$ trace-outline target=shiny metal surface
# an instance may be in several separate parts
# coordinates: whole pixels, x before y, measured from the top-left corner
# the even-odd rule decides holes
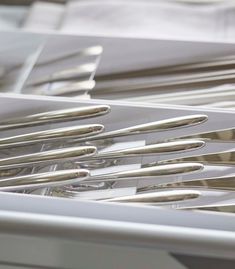
[[[49,172],[44,173],[34,174],[27,175],[14,177],[3,179],[0,180],[0,191],[12,191],[23,190],[29,188],[36,188],[52,186],[57,186],[69,184],[74,184],[78,182],[80,182],[86,179],[89,175],[89,171],[84,169],[79,169],[75,170],[65,170]]]
[[[105,174],[94,176],[92,176],[85,181],[88,182],[96,182],[103,181],[101,182],[112,181],[117,181],[121,180],[130,179],[147,178],[161,176],[174,175],[188,173],[199,171],[203,169],[203,165],[199,163],[181,163],[177,164],[166,164],[153,166],[134,170]]]
[[[229,55],[222,57],[210,58],[205,61],[193,62],[173,65],[161,66],[136,70],[133,70],[111,74],[107,74],[97,75],[97,80],[101,81],[106,80],[111,80],[129,78],[144,77],[162,75],[181,74],[181,73],[185,74],[192,72],[197,72],[215,70],[221,70],[221,68],[225,69],[229,69],[234,67],[235,63],[234,55]]]
[[[119,150],[115,151],[104,152],[100,152],[95,156],[89,158],[90,160],[97,159],[108,159],[113,158],[132,157],[146,155],[150,155],[172,153],[176,153],[184,151],[188,151],[198,149],[204,146],[205,142],[198,140],[184,140],[182,141],[176,141],[163,143],[147,145],[145,146],[128,149]]]
[[[25,116],[12,119],[6,120],[1,121],[0,126],[0,130],[7,130],[17,128],[27,127],[53,123],[70,121],[89,118],[104,115],[110,112],[110,106],[106,105],[95,105],[93,106],[88,106],[75,108],[71,108],[59,110],[51,111],[35,114]]]
[[[162,191],[161,189],[161,191],[149,193],[145,193],[141,194],[127,196],[112,198],[106,200],[104,201],[113,202],[121,202],[140,203],[164,203],[178,201],[193,199],[199,197],[200,193],[199,191],[193,190],[168,190]]]
[[[192,187],[186,187],[178,188],[178,190],[194,190],[199,192],[200,194],[197,199],[196,199],[192,201],[184,201],[179,203],[173,204],[173,208],[178,209],[194,209],[215,207],[230,206],[235,206],[235,201],[234,196],[235,198],[235,192],[231,190],[220,190],[216,189],[206,188],[195,187],[191,186]]]
[[[39,152],[25,155],[0,159],[0,169],[4,169],[20,167],[27,165],[36,164],[48,164],[59,161],[63,161],[75,159],[78,159],[85,156],[91,156],[95,154],[96,152],[96,147],[92,146],[83,146],[79,147],[76,147],[64,148]]]
[[[66,127],[55,129],[30,133],[3,138],[0,138],[0,148],[5,148],[17,146],[28,145],[41,142],[52,141],[63,140],[82,137],[86,137],[94,135],[103,131],[104,130],[104,126],[99,124],[88,124],[90,125],[85,125],[69,127]]]
[[[75,191],[62,187],[58,187],[56,188],[52,188],[50,189],[48,194],[47,195],[51,196],[68,198],[75,199],[96,200],[100,200],[107,199],[115,197],[120,197],[130,195],[135,195],[136,193],[136,187],[118,188],[111,189],[95,190],[91,190],[83,192]]]
[[[107,94],[111,91],[113,93],[129,93],[137,91],[160,90],[164,88],[171,89],[179,87],[184,87],[197,86],[197,88],[204,87],[208,87],[208,85],[215,85],[215,86],[228,83],[234,81],[235,75],[235,69],[210,71],[186,73],[177,73],[167,74],[158,76],[156,75],[152,77],[138,77],[127,80],[114,80],[106,85],[101,86],[94,89],[94,94]]]
[[[180,128],[192,126],[205,122],[208,118],[206,115],[202,115],[201,114],[197,115],[192,115],[173,118],[148,123],[144,124],[137,125],[121,129],[108,132],[92,137],[85,139],[87,141],[103,139],[112,138],[123,136],[127,136],[132,135],[147,133],[165,131]],[[80,141],[84,140],[81,139]]]

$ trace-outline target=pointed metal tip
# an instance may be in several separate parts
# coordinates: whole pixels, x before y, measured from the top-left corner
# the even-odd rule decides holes
[[[182,165],[182,169],[183,168],[185,172],[191,172],[200,171],[204,169],[204,165],[202,163],[198,162],[199,163],[195,162],[184,162],[180,163],[177,163],[179,169],[181,164]]]
[[[99,108],[100,111],[106,113],[112,112],[111,111],[111,107],[108,105],[101,105]]]
[[[100,124],[94,124],[90,126],[90,129],[89,127],[90,132],[95,134],[103,132],[105,129],[104,125]]]
[[[168,147],[172,147],[172,151],[175,150],[175,151],[179,151],[184,150],[182,151],[189,150],[198,149],[203,147],[206,144],[205,141],[198,139],[183,139],[185,140],[180,139],[178,140],[176,140],[162,143],[162,145],[167,145]]]
[[[84,155],[89,156],[94,156],[92,155],[97,154],[97,148],[94,146],[84,146],[83,151]]]
[[[187,147],[187,149],[198,149],[204,147],[206,144],[206,142],[202,140],[198,139],[200,140],[193,140],[187,139],[189,140],[183,140],[183,142]]]
[[[208,116],[204,114],[195,114],[197,115],[192,115],[193,118],[195,118],[195,124],[199,123],[203,123],[207,121],[208,120]]]
[[[83,169],[79,169],[74,171],[76,177],[79,178],[84,178],[85,179],[89,177],[90,175],[90,174],[89,170]]]

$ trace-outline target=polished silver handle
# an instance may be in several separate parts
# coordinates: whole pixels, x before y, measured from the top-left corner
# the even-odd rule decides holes
[[[96,106],[91,106],[75,108],[71,108],[60,110],[51,111],[35,114],[20,117],[12,119],[10,119],[6,121],[1,121],[0,126],[0,130],[7,130],[17,128],[28,127],[46,124],[71,121],[83,119],[104,115],[110,112],[110,106],[104,105],[94,105]]]
[[[163,154],[172,153],[178,153],[184,151],[188,151],[198,149],[204,146],[205,142],[204,141],[196,140],[183,140],[181,141],[176,141],[163,143],[148,145],[140,147],[135,147],[135,148],[119,150],[115,151],[103,152],[98,152],[98,154],[90,158],[90,160],[97,159],[107,159],[114,158],[131,157],[147,155]]]
[[[149,204],[154,203],[161,203],[174,202],[178,201],[194,199],[199,197],[200,193],[199,191],[193,190],[169,190],[161,191],[161,190],[157,192],[139,194],[135,195],[134,195],[112,198],[104,200],[104,201],[113,202],[120,202],[141,203],[145,203]]]
[[[142,124],[129,127],[104,133],[93,137],[92,138],[90,137],[86,139],[80,139],[81,141],[85,140],[87,141],[103,139],[112,138],[123,136],[126,136],[140,134],[155,132],[165,131],[172,130],[179,128],[193,126],[204,122],[209,118],[205,115],[200,115],[192,115],[173,118]]]
[[[165,176],[181,174],[194,172],[202,170],[204,166],[202,164],[198,163],[180,163],[178,164],[174,164],[158,165],[134,170],[118,172],[107,174],[103,174],[95,176],[90,176],[92,177],[88,178],[86,182],[97,182],[102,181],[100,182],[113,181],[117,181],[129,179],[151,178],[152,177]]]
[[[235,205],[234,192],[233,190],[221,190],[210,188],[206,188],[190,186],[191,187],[187,187],[177,188],[177,190],[192,191],[198,191],[200,194],[197,199],[187,201],[187,200],[180,202],[175,202],[174,204],[168,205],[176,209],[209,209],[215,207],[226,207],[233,206]]]
[[[128,72],[121,73],[114,75],[113,74],[97,75],[97,78],[101,80],[119,79],[119,80],[123,78],[124,77],[135,77],[133,78],[146,76],[146,73],[148,76],[155,75],[160,75],[179,74],[183,72],[183,73],[191,71],[191,72],[196,71],[202,70],[206,71],[203,69],[210,70],[216,68],[227,67],[231,66],[233,67],[235,63],[235,60],[233,55],[228,55],[230,56],[223,57],[219,57],[211,59],[207,59],[206,61],[193,62],[173,65],[157,67],[154,67],[150,69],[141,69],[137,71],[135,70],[131,70]]]
[[[36,153],[29,154],[13,157],[8,158],[0,159],[0,169],[6,169],[20,167],[33,164],[39,164],[44,163],[48,164],[59,161],[64,161],[81,158],[85,156],[88,157],[93,155],[97,152],[96,147],[92,146],[83,146],[79,147],[76,147],[64,148],[53,150],[44,151]]]
[[[193,74],[182,75],[178,74],[174,75],[169,75],[163,79],[154,77],[155,78],[148,78],[147,82],[143,81],[142,77],[139,82],[136,78],[132,79],[133,81],[129,80],[128,83],[124,80],[119,80],[118,85],[113,82],[114,86],[109,84],[103,86],[101,83],[101,87],[96,87],[93,92],[98,95],[99,94],[105,94],[108,92],[113,92],[111,93],[120,92],[118,93],[125,92],[129,92],[138,90],[142,90],[142,92],[147,91],[153,89],[156,91],[160,89],[161,90],[166,87],[169,88],[182,87],[186,87],[186,85],[193,85],[208,86],[208,84],[222,84],[222,83],[230,80],[234,80],[235,76],[235,71],[233,68],[232,70],[218,71],[197,73]]]
[[[52,141],[71,139],[84,137],[88,137],[102,132],[104,130],[104,126],[99,124],[88,124],[90,125],[85,125],[69,127],[65,127],[61,128],[48,130],[44,131],[35,132],[26,134],[13,136],[12,137],[0,138],[0,148],[7,148],[17,146],[28,145],[41,142]]]
[[[29,188],[36,188],[54,186],[58,186],[70,184],[75,184],[84,180],[89,176],[89,171],[84,169],[76,169],[72,170],[65,170],[42,173],[26,175],[14,177],[3,179],[1,179],[0,184],[0,191],[10,191],[23,190]]]

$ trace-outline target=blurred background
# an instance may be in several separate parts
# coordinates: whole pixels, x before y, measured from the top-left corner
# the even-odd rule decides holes
[[[90,98],[128,101],[184,105],[195,105],[235,109],[235,45],[235,1],[209,0],[70,0],[33,1],[25,0],[0,0],[0,59],[2,64],[0,68],[0,87],[2,91],[32,94],[55,95],[71,95],[81,98]],[[65,71],[71,75],[65,79],[61,75]],[[98,48],[98,52],[88,50],[91,46]],[[55,74],[58,79],[51,79]]]
[[[54,0],[43,1],[23,0],[0,0],[0,29],[7,30],[17,29],[35,31],[58,31],[66,33],[89,35],[122,36],[126,37],[157,38],[161,37],[168,38],[175,38],[195,40],[226,41],[234,39],[235,1],[209,0],[131,0],[127,1],[123,0]]]

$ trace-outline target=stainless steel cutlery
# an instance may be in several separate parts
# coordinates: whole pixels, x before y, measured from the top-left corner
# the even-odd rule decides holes
[[[18,128],[28,127],[46,124],[61,122],[65,122],[79,120],[104,115],[110,112],[110,106],[106,105],[93,105],[95,106],[90,106],[71,108],[59,110],[54,110],[40,113],[36,114],[28,115],[7,120],[2,120],[0,126],[0,130],[6,130]]]
[[[44,151],[28,154],[17,156],[1,159],[0,160],[0,170],[3,169],[15,168],[34,164],[49,164],[60,161],[76,160],[83,157],[88,157],[94,155],[96,152],[96,147],[92,146],[83,146],[79,147],[73,147],[63,148],[52,150]]]
[[[155,203],[160,203],[175,202],[193,199],[198,198],[200,194],[200,192],[196,190],[179,190],[175,189],[177,190],[170,190],[154,192],[150,193],[146,193],[120,197],[112,198],[106,200],[104,201],[113,202],[121,202],[140,203],[150,204]]]
[[[97,135],[93,137],[78,139],[78,141],[89,141],[113,138],[118,137],[125,136],[142,134],[154,132],[159,132],[177,129],[178,128],[188,127],[204,123],[209,118],[205,115],[201,114],[196,114],[198,115],[192,115],[172,118],[170,119],[156,121],[133,126],[121,129],[108,132],[98,135]]]
[[[37,174],[32,174],[14,177],[5,178],[0,180],[0,191],[17,191],[36,188],[57,186],[70,184],[74,184],[82,181],[86,179],[89,175],[89,171],[84,169],[80,169],[74,170],[76,169],[72,170],[65,170],[49,172]]]
[[[205,145],[205,141],[195,140],[183,140],[181,141],[177,141],[162,143],[152,144],[139,147],[137,147],[112,151],[104,151],[99,152],[95,155],[89,158],[89,160],[104,159],[122,158],[129,157],[152,155],[161,154],[173,153],[186,152],[192,150],[198,149],[204,146]]]
[[[18,135],[0,138],[0,148],[9,151],[7,158],[0,158],[0,191],[16,191],[26,193],[37,194],[81,200],[80,199],[96,200],[107,202],[135,203],[144,205],[168,207],[186,209],[207,206],[206,193],[211,197],[213,190],[218,191],[218,195],[214,194],[213,202],[227,191],[232,198],[235,187],[235,181],[233,175],[227,175],[215,177],[204,177],[204,168],[210,165],[223,165],[227,167],[233,167],[235,163],[233,144],[234,138],[234,128],[191,134],[193,135],[176,135],[172,132],[171,138],[164,139],[164,132],[184,128],[189,128],[206,123],[208,116],[203,114],[195,114],[154,121],[122,128],[113,129],[109,132],[104,132],[105,124],[90,123],[86,124],[74,124],[75,120],[88,119],[98,116],[104,116],[110,112],[110,107],[105,105],[96,105],[80,108],[74,108],[45,112],[7,120],[0,124],[0,130],[4,131],[50,124],[50,129],[34,132],[28,132]],[[203,149],[207,144],[208,140],[220,143],[231,143],[231,150],[221,151],[215,149],[211,154],[204,153]],[[135,136],[141,135],[141,145],[137,143],[132,146],[126,142],[120,147],[118,137]],[[159,132],[163,134],[162,142],[152,143],[144,140],[146,134]],[[53,123],[64,123],[72,122],[72,126],[52,128]],[[155,162],[141,163],[144,157],[153,159],[157,158]],[[36,145],[41,145],[41,151],[32,151]],[[143,188],[138,186],[139,181],[147,182]],[[17,150],[19,146],[25,150],[16,151],[12,157],[13,149]],[[30,146],[30,153],[26,146]],[[159,184],[158,178],[162,178]]]
[[[92,176],[85,181],[87,182],[94,183],[98,182],[117,181],[129,179],[133,179],[150,178],[160,176],[179,175],[177,174],[189,173],[202,170],[203,169],[203,165],[199,163],[187,163],[179,164],[181,163],[177,164],[166,164],[153,166],[149,167],[145,167],[138,169],[126,171],[111,173],[102,174],[94,176]]]
[[[60,140],[62,141],[68,139],[77,139],[83,137],[88,138],[91,134],[91,136],[101,132],[104,130],[104,126],[100,124],[90,124],[88,125],[82,125],[78,126],[66,127],[61,128],[42,131],[13,136],[12,137],[0,138],[0,148],[7,148],[11,147],[28,145],[32,144],[45,142],[50,141],[56,141]]]
[[[201,105],[220,107],[225,107],[220,102],[229,102],[234,101],[235,63],[234,55],[229,55],[221,57],[211,58],[197,62],[194,60],[188,63],[176,64],[165,66],[160,66],[143,69],[135,69],[117,73],[96,75],[96,87],[91,93],[93,98],[114,99],[124,100],[138,102],[160,103],[165,104],[202,106]],[[234,103],[229,106],[234,108]]]

